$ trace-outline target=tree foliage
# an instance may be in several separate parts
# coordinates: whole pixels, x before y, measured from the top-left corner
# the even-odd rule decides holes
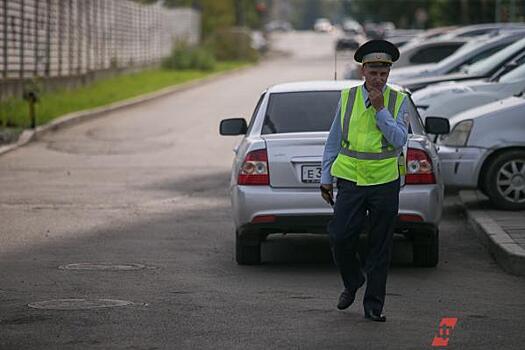
[[[251,28],[258,28],[261,24],[261,15],[256,10],[257,0],[170,0],[162,0],[163,5],[167,7],[191,7],[200,11],[202,15],[202,31],[205,38],[215,31],[220,30],[234,26],[247,26]],[[159,0],[135,0],[144,4],[150,4],[157,3]]]
[[[525,13],[525,1],[519,0],[514,2],[515,7],[512,8],[512,0],[500,0],[498,8],[495,0],[392,0],[388,1],[380,0],[353,0],[344,6],[348,9],[347,14],[361,21],[369,20],[372,21],[393,21],[397,26],[404,27],[417,27],[421,24],[416,21],[415,12],[423,9],[428,15],[428,20],[422,23],[423,27],[432,27],[444,25],[469,24],[475,23],[492,22],[497,20],[506,21],[512,20],[513,9],[515,15],[514,20],[518,21],[522,20]],[[499,13],[495,10],[499,9]]]

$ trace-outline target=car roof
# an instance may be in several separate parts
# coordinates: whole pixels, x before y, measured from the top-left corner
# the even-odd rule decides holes
[[[449,38],[463,35],[477,30],[484,29],[493,30],[497,32],[499,30],[505,31],[507,30],[511,30],[514,28],[522,28],[525,24],[518,22],[511,22],[505,23],[501,22],[499,23],[489,23],[475,24],[461,27],[454,29],[443,35],[443,37]]]
[[[345,88],[353,87],[364,83],[362,80],[320,80],[318,81],[302,81],[292,82],[277,84],[271,87],[267,91],[270,93],[287,93],[292,92],[315,91],[339,91]],[[404,90],[399,85],[387,83],[391,86],[397,89]]]

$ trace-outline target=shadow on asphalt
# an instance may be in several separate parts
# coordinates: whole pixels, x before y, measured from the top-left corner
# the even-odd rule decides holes
[[[141,189],[155,191],[175,192],[184,195],[202,198],[229,198],[228,190],[230,178],[230,172],[222,172],[217,172],[193,175],[191,176],[178,176],[172,180],[149,184],[149,185],[141,187]],[[204,171],[203,169],[196,169],[195,172]]]
[[[332,257],[326,235],[302,234],[276,234],[269,237],[262,245],[262,260],[265,265],[273,264],[277,265],[288,264],[325,264],[332,265]],[[217,172],[216,173],[199,175],[181,178],[171,181],[150,185],[145,189],[177,192],[191,197],[208,198],[224,198],[229,201],[228,189],[230,172]],[[402,239],[396,239],[393,253],[392,266],[411,266],[412,256],[410,243]],[[360,256],[366,256],[366,241],[363,236],[360,243]],[[219,210],[230,213],[230,207],[224,207]],[[233,249],[233,230],[230,239]],[[206,217],[206,212],[202,212],[202,217]]]

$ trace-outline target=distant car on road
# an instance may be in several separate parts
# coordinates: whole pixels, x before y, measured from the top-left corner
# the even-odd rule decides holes
[[[293,28],[291,24],[287,21],[279,20],[272,20],[265,25],[265,30],[268,32],[278,31],[283,32],[287,32],[292,30]]]
[[[324,18],[319,18],[315,21],[314,26],[314,30],[317,32],[328,32],[332,31],[333,27],[331,23],[328,19]]]
[[[336,50],[355,50],[360,46],[366,42],[367,40],[365,36],[360,34],[356,34],[352,35],[346,35],[342,38],[338,38],[336,42]]]
[[[502,209],[517,210],[525,210],[525,96],[522,91],[519,95],[464,111],[450,119],[452,131],[447,135],[439,138],[439,153],[444,181],[447,186],[462,188],[478,188],[487,195],[495,206]]]
[[[319,190],[323,150],[342,89],[363,83],[359,81],[322,81],[318,82],[301,82],[276,85],[262,93],[248,126],[243,118],[226,119],[221,121],[220,130],[221,135],[244,135],[235,149],[235,156],[231,172],[230,191],[236,239],[236,259],[239,264],[259,264],[261,260],[261,243],[268,235],[276,233],[326,233],[326,225],[333,213],[333,209],[322,200]],[[400,206],[396,232],[410,239],[413,243],[414,264],[420,266],[435,266],[438,262],[438,250],[439,224],[441,217],[444,187],[440,172],[439,161],[436,149],[426,136],[426,132],[439,133],[448,132],[448,121],[444,119],[427,119],[428,126],[424,127],[413,103],[408,100],[409,124],[409,140],[405,152],[407,160],[407,175],[402,178],[402,188],[400,194]]]
[[[342,25],[341,26],[344,32],[349,35],[354,35],[359,34],[364,35],[364,30],[360,23],[350,18],[347,18],[342,21]]]

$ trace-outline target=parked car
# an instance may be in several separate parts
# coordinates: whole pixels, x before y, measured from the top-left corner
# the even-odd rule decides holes
[[[231,172],[230,191],[236,239],[236,259],[239,264],[259,264],[261,260],[260,243],[271,233],[326,233],[326,225],[334,211],[320,198],[319,187],[323,150],[342,89],[363,83],[359,81],[319,81],[281,84],[272,87],[262,93],[248,126],[243,118],[226,119],[221,121],[220,130],[221,135],[244,135],[235,151],[235,156]],[[401,179],[400,206],[396,232],[412,240],[414,263],[419,266],[435,266],[438,262],[438,240],[444,188],[436,149],[426,136],[426,132],[439,133],[448,132],[448,120],[428,118],[424,128],[413,102],[408,101],[409,122],[409,139],[407,149],[407,175]]]
[[[398,83],[402,83],[407,80],[416,78],[442,75],[460,72],[462,68],[473,64],[486,58],[508,46],[524,37],[525,31],[513,32],[495,36],[479,38],[464,45],[453,54],[436,64],[410,66],[399,68],[394,68],[390,74],[389,81]]]
[[[456,81],[466,81],[484,78],[490,78],[493,80],[499,79],[500,76],[504,74],[515,65],[517,60],[525,53],[525,38],[524,38],[484,59],[464,68],[458,73],[449,74],[420,78],[405,80],[403,82],[403,87],[409,90],[413,93],[430,85],[447,82]]]
[[[393,43],[399,48],[399,43],[405,43],[415,38],[422,33],[423,33],[423,30],[413,29],[394,29],[396,30],[388,31],[385,35],[385,40],[387,40]]]
[[[391,42],[393,44],[399,49],[400,49],[409,43],[412,39],[409,37],[395,37],[391,38],[386,39]]]
[[[449,118],[465,110],[500,100],[519,93],[525,89],[525,53],[522,53],[521,57],[509,63],[510,70],[503,75],[483,80],[477,80],[466,82],[453,82],[434,85],[415,92],[412,97],[422,117],[437,115],[444,117]]]
[[[331,23],[328,19],[324,18],[319,18],[315,21],[314,26],[314,31],[319,32],[328,32],[332,31],[333,27]]]
[[[429,29],[428,29],[417,35],[411,40],[415,41],[420,41],[420,42],[440,37],[458,28],[457,26],[444,26],[440,27],[437,27]],[[443,39],[446,40],[448,39]]]
[[[447,186],[461,188],[478,188],[487,195],[495,206],[502,209],[517,210],[525,210],[525,96],[523,92],[519,95],[471,109],[454,116],[450,120],[452,131],[447,135],[439,138],[439,154],[444,181]]]
[[[469,42],[470,39],[460,38],[447,40],[434,39],[421,42],[420,41],[410,42],[400,49],[400,57],[392,66],[393,69],[408,66],[414,66],[438,62],[449,56],[455,52],[465,44]],[[361,79],[361,65],[357,64],[352,64],[345,73],[345,78],[350,79]]]

